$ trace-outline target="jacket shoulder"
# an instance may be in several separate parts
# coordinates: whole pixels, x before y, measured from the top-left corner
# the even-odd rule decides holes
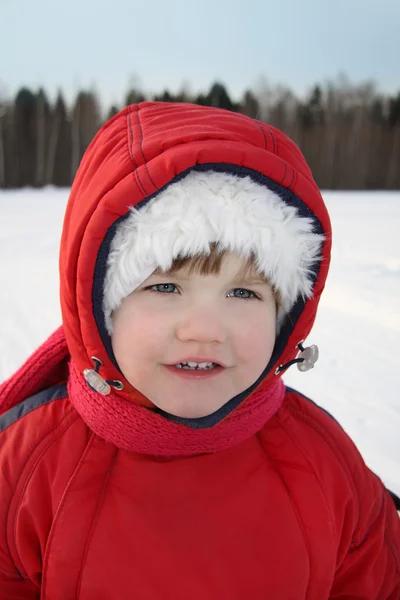
[[[398,598],[400,591],[400,522],[392,499],[379,477],[367,467],[356,446],[340,425],[328,412],[300,393],[288,388],[283,406],[277,417],[278,428],[282,429],[308,464],[323,491],[334,525],[337,566],[331,593],[332,598],[345,597]]]
[[[60,384],[35,394],[25,399],[10,409],[0,414],[0,434],[21,419],[30,413],[54,401],[59,400],[66,399],[68,395],[67,392],[67,386],[64,384]]]
[[[369,470],[355,444],[335,418],[326,410],[307,397],[292,388],[286,388],[285,400],[281,411],[277,416],[281,426],[285,429],[286,433],[296,442],[298,449],[308,460],[327,487],[337,485],[336,477],[340,479],[343,499],[346,489],[352,501],[358,504],[360,499],[360,495],[368,491],[370,495],[370,502],[381,502],[381,495],[380,491],[384,486],[378,477]]]
[[[399,560],[394,557],[400,550],[400,529],[396,511],[392,499],[379,477],[368,468],[356,446],[341,426],[327,411],[305,396],[293,389],[287,388],[283,405],[264,432],[265,439],[272,438],[268,446],[280,470],[284,471],[286,465],[290,465],[289,471],[295,469],[310,473],[321,492],[331,515],[339,566],[348,553],[361,552],[366,543],[371,544],[374,539],[377,545],[388,539],[389,553],[399,569]],[[316,506],[316,499],[309,493],[308,502]],[[307,497],[307,490],[303,489],[299,493]],[[279,465],[284,456],[283,467]],[[288,474],[289,482],[293,475]]]
[[[5,571],[11,576],[24,577],[24,567],[19,558],[24,556],[25,550],[38,547],[38,543],[45,545],[50,515],[54,514],[66,485],[77,464],[81,457],[90,435],[89,430],[69,400],[66,385],[58,385],[26,399],[0,416],[0,570]],[[16,525],[20,522],[23,526],[24,534],[20,539],[18,532],[22,528]]]
[[[27,398],[10,409],[0,415],[0,436],[1,442],[0,451],[3,456],[7,447],[14,461],[19,457],[23,457],[29,452],[45,437],[57,428],[63,420],[71,416],[73,421],[77,414],[73,406],[68,399],[67,386],[64,384],[51,387]]]
[[[6,454],[14,463],[23,462],[39,443],[48,436],[53,434],[66,419],[68,424],[78,416],[68,397],[66,385],[56,385],[27,398],[4,413],[0,415],[0,456],[4,458]]]
[[[288,424],[301,437],[303,450],[310,450],[312,445],[317,444],[319,452],[324,450],[334,457],[345,471],[350,470],[353,463],[364,464],[363,460],[355,444],[336,419],[328,411],[306,396],[291,388],[287,387],[283,409],[279,415],[280,422]]]

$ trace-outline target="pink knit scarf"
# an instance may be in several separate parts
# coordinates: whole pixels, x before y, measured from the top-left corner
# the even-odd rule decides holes
[[[99,436],[118,447],[129,451],[157,456],[186,456],[223,451],[239,444],[258,432],[278,410],[282,404],[284,396],[284,385],[281,379],[273,380],[267,391],[258,391],[248,398],[223,420],[213,427],[204,429],[194,429],[171,421],[147,408],[139,406],[121,397],[113,390],[109,396],[103,396],[91,390],[69,356],[63,328],[60,328],[43,344],[11,378],[0,385],[0,414],[19,403],[29,396],[50,386],[66,380],[67,374],[67,362],[70,361],[68,384],[69,399],[88,426]]]
[[[160,456],[186,456],[223,451],[239,444],[258,432],[269,419],[275,414],[282,404],[284,395],[284,385],[281,379],[275,380],[267,392],[263,391],[253,394],[223,420],[211,428],[203,429],[194,429],[171,421],[147,408],[139,406],[122,398],[114,392],[107,396],[103,396],[89,389],[75,365],[71,362],[68,388],[71,401],[82,418],[96,434],[119,447],[129,451]]]

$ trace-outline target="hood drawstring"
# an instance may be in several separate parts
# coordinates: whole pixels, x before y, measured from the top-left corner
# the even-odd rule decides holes
[[[111,391],[111,387],[119,391],[120,391],[124,388],[123,383],[117,380],[106,380],[99,374],[99,370],[102,365],[103,364],[101,360],[95,357],[91,357],[91,359],[94,363],[94,369],[85,369],[83,373],[85,380],[90,389],[103,395],[109,395]]]
[[[298,371],[305,372],[313,368],[319,357],[319,350],[317,345],[314,345],[304,348],[301,341],[295,346],[300,349],[300,353],[296,359],[294,359],[283,365],[279,365],[279,366],[275,371],[275,375],[277,375],[290,367],[295,364],[297,364]]]
[[[214,426],[203,428],[194,428],[176,423],[155,412],[128,400],[111,389],[110,394],[97,393],[91,389],[72,359],[71,359],[68,386],[69,399],[90,429],[103,439],[127,451],[156,456],[189,456],[214,453],[227,450],[243,442],[260,431],[282,406],[285,394],[285,388],[282,379],[273,379],[266,390],[262,388],[256,391],[244,402]]]
[[[109,395],[112,387],[118,391],[122,391],[124,387],[122,382],[117,380],[106,380],[100,375],[99,370],[103,363],[101,360],[95,357],[90,357],[94,364],[94,369],[85,369],[83,373],[85,381],[90,389],[102,395]],[[319,357],[319,350],[317,345],[312,345],[305,348],[300,341],[296,346],[300,351],[298,357],[283,365],[279,365],[275,371],[275,376],[286,370],[293,365],[297,364],[298,371],[305,372],[313,368]]]

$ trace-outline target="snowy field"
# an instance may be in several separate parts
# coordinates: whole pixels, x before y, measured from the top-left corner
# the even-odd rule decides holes
[[[400,394],[399,387],[400,365],[400,193],[327,193],[323,194],[333,222],[334,242],[331,272],[314,329],[307,342],[320,345],[320,359],[313,371],[300,374],[294,366],[285,376],[285,382],[310,397],[333,414],[357,444],[367,463],[393,491],[400,495]],[[59,324],[61,319],[58,298],[58,246],[68,190],[47,189],[43,191],[0,192],[0,304],[2,315],[0,323],[0,382],[10,375]]]

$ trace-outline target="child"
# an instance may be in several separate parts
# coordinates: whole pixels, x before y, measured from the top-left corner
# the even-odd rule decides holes
[[[249,600],[400,599],[400,523],[393,501],[379,479],[366,467],[354,445],[333,418],[299,393],[284,386],[281,375],[292,363],[307,371],[317,360],[317,348],[303,345],[313,324],[328,270],[331,241],[330,220],[315,182],[298,148],[278,130],[239,114],[186,104],[143,103],[126,108],[103,127],[88,149],[74,182],[65,215],[60,254],[61,298],[63,325],[0,389],[0,599],[28,599]]]

